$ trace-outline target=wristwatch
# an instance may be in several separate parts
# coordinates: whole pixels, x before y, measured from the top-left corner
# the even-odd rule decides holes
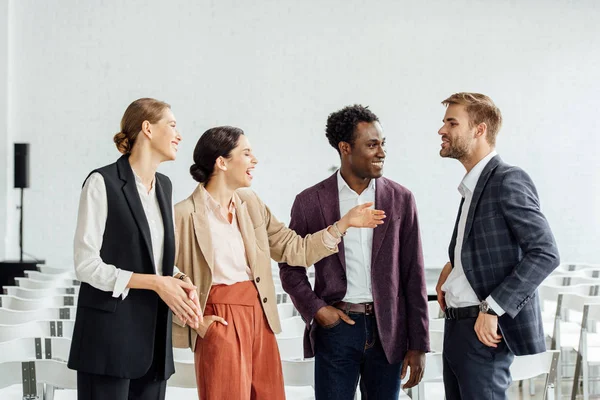
[[[479,305],[479,310],[481,313],[493,315],[497,316],[497,315],[490,306],[488,302],[485,300],[483,300]]]

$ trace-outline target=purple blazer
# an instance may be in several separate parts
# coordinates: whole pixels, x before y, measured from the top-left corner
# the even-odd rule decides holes
[[[427,295],[424,274],[424,267],[416,207],[412,193],[401,185],[386,178],[379,178],[376,182],[375,208],[386,211],[385,223],[374,230],[372,253],[372,285],[375,313],[379,334],[388,362],[397,363],[402,361],[407,350],[429,351]],[[325,258],[315,264],[315,288],[311,289],[306,268],[280,264],[280,275],[283,288],[291,297],[294,304],[307,324],[304,343],[305,357],[314,357],[315,327],[314,316],[321,307],[332,304],[343,299],[347,289],[344,246],[341,242],[339,253]],[[302,236],[316,232],[332,224],[340,218],[337,172],[331,177],[300,193],[296,198],[292,208],[290,227]]]

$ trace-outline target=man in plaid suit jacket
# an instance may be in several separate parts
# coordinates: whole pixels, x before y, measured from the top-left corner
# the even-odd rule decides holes
[[[458,159],[468,170],[459,187],[462,198],[449,249],[450,262],[446,264],[440,276],[437,287],[438,300],[446,315],[444,346],[444,382],[447,399],[507,399],[506,392],[511,382],[509,368],[515,356],[545,352],[545,343],[537,287],[559,265],[559,256],[553,235],[547,221],[541,212],[536,189],[530,177],[521,169],[504,163],[495,151],[495,140],[502,123],[501,113],[489,97],[475,93],[457,93],[442,102],[447,108],[440,133],[442,140],[440,156]]]

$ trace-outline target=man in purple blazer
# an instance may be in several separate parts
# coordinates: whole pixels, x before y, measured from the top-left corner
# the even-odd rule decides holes
[[[366,107],[353,105],[331,114],[327,120],[326,137],[341,157],[341,168],[334,175],[299,194],[293,204],[290,227],[301,235],[311,234],[333,224],[348,209],[358,204],[374,201],[376,208],[386,212],[386,223],[374,229],[349,230],[345,232],[338,255],[326,258],[315,264],[315,279],[314,290],[308,280],[306,269],[280,264],[280,274],[283,287],[307,324],[305,335],[305,357],[315,357],[315,399],[339,400],[353,400],[360,377],[360,389],[364,399],[398,399],[401,381],[410,366],[410,377],[404,387],[413,387],[421,380],[425,363],[425,353],[429,351],[427,300],[421,244],[414,198],[411,192],[397,183],[382,177],[386,153],[382,128],[376,115]]]

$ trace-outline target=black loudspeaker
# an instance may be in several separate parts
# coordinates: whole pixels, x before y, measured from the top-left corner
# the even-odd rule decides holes
[[[29,188],[29,143],[14,143],[14,188]]]

